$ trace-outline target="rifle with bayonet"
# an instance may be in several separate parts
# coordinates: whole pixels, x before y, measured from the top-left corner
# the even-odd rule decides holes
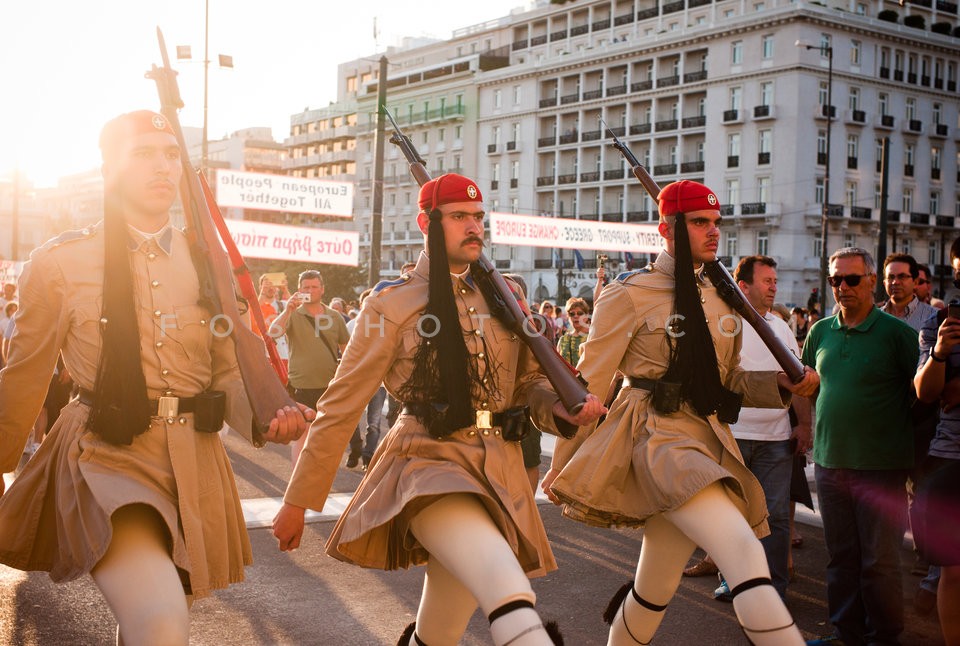
[[[207,201],[201,176],[190,164],[183,133],[177,112],[183,106],[176,78],[177,72],[171,68],[162,32],[158,27],[157,32],[162,60],[162,67],[153,66],[146,76],[156,82],[161,104],[161,112],[173,128],[180,149],[183,171],[180,193],[186,221],[186,232],[200,285],[200,304],[209,310],[218,332],[230,335],[234,341],[240,373],[253,414],[252,442],[261,447],[270,422],[275,416],[277,410],[287,406],[297,407],[268,361],[262,340],[245,325],[239,309],[231,267],[222,247],[211,208],[216,207]]]
[[[575,415],[583,406],[588,393],[585,383],[572,365],[560,356],[555,347],[538,331],[536,322],[530,315],[524,312],[517,298],[502,276],[495,268],[492,262],[481,253],[479,259],[471,265],[471,272],[493,315],[527,344],[568,412]],[[421,186],[431,179],[422,159],[410,139],[404,134],[385,105],[381,108],[390,121],[394,131],[389,141],[398,146],[409,164],[411,173]],[[558,430],[566,437],[572,437],[577,429],[557,419]]]
[[[764,319],[749,302],[720,259],[704,263],[704,271],[716,288],[721,298],[755,329],[758,335],[789,378],[795,383],[801,382],[805,373],[803,365],[797,357],[784,345]],[[660,191],[660,187],[629,149],[617,136],[601,118],[601,123],[613,140],[613,145],[631,166],[633,174],[640,182],[653,200],[657,201]]]

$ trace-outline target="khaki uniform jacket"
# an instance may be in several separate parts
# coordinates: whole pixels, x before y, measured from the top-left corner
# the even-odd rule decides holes
[[[149,429],[126,447],[109,444],[85,428],[89,407],[76,400],[69,403],[33,458],[0,501],[0,562],[23,570],[48,570],[55,581],[68,580],[90,571],[108,549],[112,533],[110,515],[122,506],[141,502],[154,507],[164,519],[172,536],[172,558],[195,596],[243,579],[243,565],[251,562],[251,552],[230,464],[218,434],[194,432],[192,412],[168,419],[154,417]],[[104,237],[101,224],[83,230],[63,234],[33,252],[20,280],[21,305],[7,367],[0,373],[0,471],[13,471],[41,406],[59,353],[78,386],[94,390],[101,347],[101,313],[104,264]],[[184,233],[169,226],[159,237],[146,239],[131,230],[130,250],[141,339],[140,353],[150,399],[168,391],[187,398],[208,389],[227,392],[227,420],[237,431],[250,433],[252,417],[240,379],[232,340],[212,334],[209,313],[198,304],[199,285]]]
[[[768,534],[764,494],[754,475],[743,465],[741,454],[728,426],[714,416],[699,417],[686,402],[675,414],[661,415],[650,406],[650,391],[624,387],[612,405],[606,418],[595,431],[585,426],[572,441],[559,441],[552,466],[563,469],[552,488],[565,504],[564,514],[590,524],[640,526],[651,515],[677,508],[708,485],[721,480],[758,535]],[[582,346],[578,367],[593,394],[603,398],[617,370],[632,377],[660,379],[669,367],[668,329],[673,311],[674,295],[673,258],[664,252],[646,269],[622,276],[604,288],[596,304],[588,338]],[[784,401],[776,383],[776,372],[745,372],[739,366],[741,320],[724,302],[705,278],[700,284],[703,307],[713,336],[721,378],[730,389],[744,394],[744,405],[762,408],[785,408],[790,401]]]
[[[409,519],[438,496],[456,491],[477,494],[513,548],[526,572],[536,575],[556,567],[523,466],[519,442],[504,442],[498,427],[484,432],[470,426],[442,439],[434,439],[413,415],[402,414],[379,446],[364,478],[328,542],[328,553],[337,558],[367,567],[390,569],[424,563],[428,556],[409,531]],[[366,299],[335,377],[318,404],[317,414],[283,500],[301,507],[320,510],[325,502],[345,448],[367,404],[382,382],[394,397],[412,374],[414,354],[422,340],[417,327],[428,301],[429,260],[422,253],[415,269],[401,283],[375,292]],[[451,277],[468,352],[486,355],[496,374],[480,374],[481,379],[494,379],[497,389],[490,401],[473,401],[474,407],[497,412],[519,405],[530,405],[533,421],[544,431],[556,433],[551,409],[558,399],[523,341],[491,317],[485,299],[467,275]]]

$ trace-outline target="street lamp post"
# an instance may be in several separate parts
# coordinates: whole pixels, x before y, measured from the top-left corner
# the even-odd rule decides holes
[[[824,44],[817,46],[798,40],[794,45],[810,50],[816,50],[828,57],[828,80],[826,105],[824,109],[827,122],[826,133],[826,150],[823,203],[821,213],[821,229],[820,236],[821,240],[820,267],[820,315],[825,317],[827,300],[826,293],[828,266],[828,249],[827,245],[830,185],[831,135],[833,117],[832,90],[833,51],[832,46]]]

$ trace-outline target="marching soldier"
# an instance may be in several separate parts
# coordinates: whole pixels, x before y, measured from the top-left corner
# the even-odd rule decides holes
[[[366,300],[336,376],[318,404],[319,413],[285,494],[285,503],[273,524],[282,551],[299,547],[306,508],[320,510],[326,501],[341,455],[367,402],[381,383],[404,404],[399,418],[377,449],[365,477],[326,544],[329,555],[357,565],[388,570],[426,564],[426,577],[416,623],[407,627],[399,644],[456,645],[478,604],[489,619],[495,644],[519,646],[552,643],[534,608],[535,597],[527,577],[545,574],[556,567],[524,470],[516,428],[524,428],[525,403],[539,428],[556,434],[555,416],[578,426],[596,419],[604,409],[593,396],[575,418],[568,415],[521,339],[491,317],[489,308],[471,276],[470,265],[483,251],[483,214],[481,193],[472,179],[449,173],[425,183],[420,191],[418,223],[428,245],[413,271],[390,283],[381,283]]]
[[[251,563],[251,552],[231,467],[218,434],[225,418],[235,430],[252,429],[251,414],[239,375],[233,341],[210,326],[210,313],[198,304],[199,284],[185,235],[171,225],[169,216],[183,168],[174,132],[163,116],[146,110],[118,116],[104,127],[101,137],[106,206],[104,220],[93,227],[60,235],[33,252],[20,280],[21,309],[7,367],[0,375],[0,472],[12,472],[39,410],[59,353],[81,391],[65,408],[36,454],[0,501],[0,562],[22,570],[45,570],[58,583],[90,573],[118,620],[118,644],[188,644],[189,600],[242,580],[244,567]],[[286,443],[302,434],[313,411],[291,407],[278,411],[265,439]]]
[[[542,485],[555,501],[565,503],[564,515],[593,525],[646,527],[634,583],[625,585],[612,600],[604,618],[610,624],[609,645],[649,644],[680,581],[683,567],[698,544],[708,551],[728,578],[734,597],[734,608],[747,637],[755,644],[802,644],[800,634],[771,582],[763,549],[756,537],[768,533],[763,493],[753,474],[746,468],[727,424],[736,420],[743,397],[748,406],[786,408],[782,390],[809,396],[819,383],[815,372],[809,371],[802,382],[794,386],[783,372],[745,372],[739,369],[740,321],[697,269],[705,262],[715,260],[719,236],[720,206],[715,194],[703,184],[684,180],[664,187],[659,196],[660,232],[667,248],[648,268],[624,274],[602,292],[596,304],[589,336],[582,348],[578,367],[593,393],[603,395],[617,369],[627,377],[604,422],[590,436],[584,428],[572,442],[559,442],[551,471]]]

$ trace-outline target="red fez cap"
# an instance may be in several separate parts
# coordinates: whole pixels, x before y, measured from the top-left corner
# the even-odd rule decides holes
[[[444,204],[459,202],[482,201],[482,195],[476,183],[467,177],[453,173],[448,173],[433,179],[424,184],[420,189],[419,196],[419,206],[421,210],[427,213]]]
[[[161,114],[148,110],[139,110],[120,115],[110,121],[103,127],[100,138],[100,148],[104,157],[114,151],[121,143],[130,138],[147,133],[160,132],[175,136],[175,132],[166,117]]]
[[[660,192],[658,197],[659,205],[659,213],[662,218],[682,213],[703,210],[719,210],[721,204],[714,192],[706,186],[698,182],[687,180],[683,180],[666,185]]]

